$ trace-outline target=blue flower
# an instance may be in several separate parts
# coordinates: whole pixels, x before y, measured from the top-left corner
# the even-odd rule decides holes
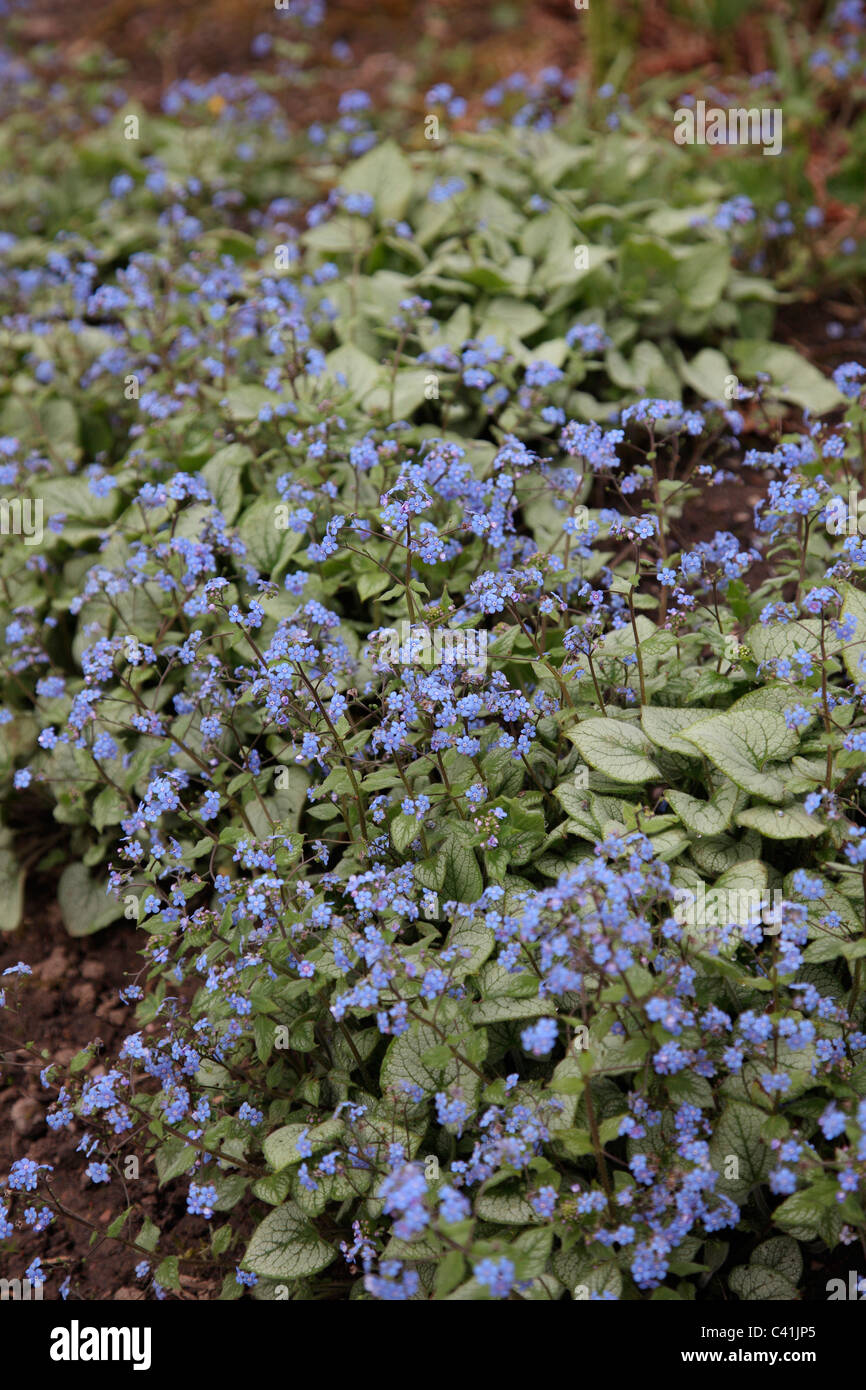
[[[551,1052],[557,1040],[558,1034],[558,1028],[556,1020],[545,1016],[521,1032],[521,1042],[524,1050],[535,1056],[546,1056]]]
[[[473,1274],[477,1282],[487,1287],[492,1298],[505,1299],[514,1287],[515,1277],[515,1267],[512,1261],[503,1256],[496,1259],[488,1257],[476,1264],[473,1270]]]

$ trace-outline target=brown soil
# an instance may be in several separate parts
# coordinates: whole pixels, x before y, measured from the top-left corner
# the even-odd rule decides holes
[[[132,65],[123,86],[146,105],[157,105],[162,92],[177,79],[203,80],[221,72],[243,72],[258,65],[250,53],[251,41],[261,32],[310,45],[309,63],[315,72],[315,84],[279,93],[284,106],[303,123],[332,116],[340,93],[350,87],[368,90],[380,104],[390,83],[411,84],[416,75],[425,83],[446,78],[477,91],[520,66],[530,72],[554,62],[572,72],[585,45],[580,42],[578,19],[566,0],[547,5],[516,0],[496,7],[481,0],[458,3],[454,0],[386,0],[373,7],[364,0],[328,1],[324,24],[311,29],[287,22],[269,3],[250,4],[249,0],[211,0],[205,8],[196,0],[88,0],[84,8],[74,0],[34,0],[14,24],[24,43],[56,43],[62,62],[72,61],[99,43]],[[332,52],[334,43],[350,44],[349,61]]]
[[[296,0],[288,0],[288,15],[277,13],[269,0],[164,0],[29,0],[10,26],[28,44],[57,44],[63,62],[76,59],[99,43],[131,65],[123,85],[145,104],[155,104],[166,87],[180,78],[204,79],[222,71],[239,72],[254,66],[249,45],[262,32],[309,44],[316,85],[280,95],[305,123],[332,112],[340,92],[351,86],[369,91],[380,101],[389,82],[450,80],[467,97],[518,68],[530,74],[547,65],[558,65],[570,77],[588,68],[588,13],[577,10],[571,0],[382,0],[373,7],[365,0],[326,0],[325,22],[312,29],[286,21]],[[645,0],[629,29],[615,10],[611,23],[620,48],[629,45],[635,53],[634,75],[638,81],[667,73],[686,73],[704,67],[715,77],[755,74],[770,67],[764,21],[768,14],[790,12],[785,0],[766,0],[759,15],[746,15],[734,29],[715,34],[699,31],[689,21],[688,6]],[[332,52],[334,43],[349,43],[352,57],[348,62]],[[799,0],[798,19],[817,7]]]
[[[110,1065],[124,1036],[135,1030],[133,1008],[118,1002],[118,990],[132,982],[141,968],[137,935],[128,925],[114,926],[87,938],[69,938],[54,900],[43,896],[33,901],[18,932],[0,941],[0,972],[21,960],[32,967],[33,976],[5,978],[8,1004],[19,1003],[3,1012],[0,1028],[0,1168],[5,1173],[13,1161],[24,1156],[55,1167],[48,1179],[53,1197],[70,1216],[36,1236],[24,1224],[0,1252],[0,1278],[22,1278],[30,1262],[39,1254],[47,1279],[42,1298],[58,1300],[61,1281],[70,1274],[69,1300],[129,1300],[145,1298],[145,1283],[135,1279],[134,1268],[143,1255],[103,1237],[90,1244],[93,1229],[104,1230],[129,1204],[134,1208],[123,1234],[135,1236],[145,1215],[171,1233],[172,1248],[159,1253],[180,1253],[189,1237],[200,1236],[205,1228],[203,1218],[187,1216],[182,1192],[159,1192],[154,1167],[135,1146],[122,1149],[111,1184],[94,1186],[85,1175],[86,1159],[75,1151],[87,1124],[77,1120],[71,1128],[53,1132],[45,1125],[45,1111],[57,1092],[40,1085],[39,1070],[54,1060],[62,1070],[79,1050],[98,1037],[103,1045],[86,1069],[91,1076]],[[213,1267],[194,1277],[182,1276],[183,1298],[211,1299],[217,1296],[224,1272]],[[134,1154],[138,1156],[140,1177],[125,1180],[123,1159]]]

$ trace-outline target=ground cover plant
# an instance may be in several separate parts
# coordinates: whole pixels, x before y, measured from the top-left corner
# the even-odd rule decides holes
[[[847,5],[751,91],[795,116],[786,158],[680,147],[671,136],[681,83],[664,79],[637,106],[611,84],[573,86],[558,69],[502,83],[464,131],[462,97],[436,85],[416,134],[400,139],[364,91],[348,91],[333,125],[300,131],[281,118],[273,72],[176,85],[156,113],[136,108],[109,70],[57,91],[36,63],[6,54],[0,259],[3,704],[0,927],[17,930],[28,879],[27,822],[52,827],[39,870],[56,869],[59,907],[74,937],[122,923],[139,937],[141,968],[121,992],[136,1020],[115,1056],[93,1041],[62,1070],[30,1039],[53,1131],[73,1130],[88,1183],[122,1190],[122,1208],[107,1226],[150,1298],[182,1294],[185,1273],[218,1262],[224,1299],[793,1299],[805,1292],[808,1259],[866,1241],[866,992],[863,988],[866,839],[866,554],[858,511],[866,419],[866,362],[844,359],[829,376],[774,336],[777,311],[809,287],[852,284],[864,260],[850,220],[813,202],[803,101],[849,142],[834,174],[837,199],[850,188],[865,137],[855,90],[840,119],[838,86],[862,49],[861,8]],[[23,1230],[44,1240],[27,1277],[45,1277],[62,1210],[51,1166],[23,1155],[3,1180],[0,1239],[14,1259]],[[199,1233],[178,1243],[137,1206],[134,1183],[143,1162],[180,1190]],[[694,531],[693,518],[750,490],[751,524]],[[1,979],[5,1030],[30,988],[24,963]],[[60,1269],[56,1297],[74,1292],[75,1269]]]

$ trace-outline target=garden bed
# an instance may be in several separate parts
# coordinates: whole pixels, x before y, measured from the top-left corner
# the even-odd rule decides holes
[[[733,0],[689,26],[679,7],[621,5],[622,31],[550,8],[390,7],[366,24],[350,9],[260,27],[243,6],[142,15],[114,2],[94,6],[82,37],[70,9],[27,10],[10,31],[48,46],[6,53],[0,191],[0,457],[3,484],[0,925],[3,1278],[44,1280],[47,1300],[826,1301],[866,1243],[866,1013],[864,925],[866,560],[856,514],[865,425],[862,20],[858,5],[756,18]],[[676,144],[674,115],[694,102],[767,106],[785,116],[785,151]],[[520,22],[530,26],[526,73],[508,76]],[[565,31],[590,38],[580,61],[562,62]]]

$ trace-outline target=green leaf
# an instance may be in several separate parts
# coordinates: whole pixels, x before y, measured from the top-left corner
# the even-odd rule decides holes
[[[320,1238],[315,1228],[294,1203],[288,1202],[268,1214],[254,1232],[243,1259],[242,1266],[247,1271],[275,1280],[295,1280],[317,1273],[328,1266],[337,1255],[332,1247]]]
[[[254,1196],[272,1206],[278,1206],[283,1203],[288,1195],[292,1185],[292,1175],[286,1168],[277,1173],[271,1174],[257,1180],[252,1184],[251,1189]]]
[[[211,1247],[214,1254],[218,1256],[224,1253],[229,1247],[231,1243],[232,1233],[232,1226],[227,1222],[226,1224],[212,1231],[211,1240]]]
[[[786,1236],[770,1238],[755,1249],[750,1258],[750,1265],[771,1269],[797,1287],[803,1272],[803,1261],[799,1246],[793,1238]]]
[[[765,1181],[772,1165],[772,1153],[762,1137],[766,1115],[756,1107],[737,1101],[728,1101],[716,1125],[710,1144],[711,1165],[720,1174],[716,1190],[723,1193],[739,1204],[744,1204],[754,1184]]]
[[[842,940],[835,936],[822,936],[811,942],[804,952],[804,960],[811,964],[822,964],[841,957],[851,962],[861,959],[866,953],[866,940],[852,941]]]
[[[49,478],[39,484],[39,494],[42,498],[45,518],[61,513],[73,520],[93,525],[104,524],[116,511],[116,494],[97,498],[84,477],[72,476],[66,477]]]
[[[395,419],[409,419],[412,414],[427,398],[427,386],[429,382],[429,375],[426,369],[404,369],[398,371],[394,381],[374,387],[372,391],[364,397],[363,403],[365,411],[390,410],[393,401],[393,415]]]
[[[463,1278],[466,1268],[465,1258],[460,1250],[450,1250],[438,1263],[434,1295],[437,1300],[446,1298],[457,1286]]]
[[[309,804],[306,799],[306,791],[310,780],[304,769],[293,763],[280,769],[278,776],[281,781],[287,781],[287,786],[276,786],[273,794],[264,798],[264,807],[258,799],[249,803],[246,809],[246,815],[253,832],[258,838],[265,839],[276,834],[275,825],[281,834],[297,830],[301,813]]]
[[[392,1087],[400,1091],[404,1082],[418,1086],[429,1096],[456,1081],[474,1095],[480,1087],[479,1077],[463,1062],[459,1062],[454,1056],[446,1064],[426,1065],[424,1057],[442,1042],[441,1036],[430,1025],[415,1021],[408,1030],[390,1043],[382,1062],[380,1080],[382,1088]],[[487,1034],[483,1029],[471,1035],[486,1052]],[[444,1021],[439,1027],[445,1027]]]
[[[756,709],[768,709],[784,715],[802,695],[795,686],[788,684],[769,684],[750,691],[740,697],[730,708],[729,712],[738,712]],[[825,648],[829,652],[834,646],[838,650],[838,641],[828,632],[826,636]]]
[[[735,839],[729,834],[699,838],[692,842],[690,850],[691,858],[706,877],[714,877],[742,863],[754,860],[755,856],[760,850],[760,836],[755,831],[746,831],[740,839]]]
[[[713,1104],[713,1095],[712,1090],[707,1080],[687,1070],[669,1076],[664,1080],[670,1097],[678,1103],[686,1103],[704,1109],[711,1108]]]
[[[346,386],[353,398],[357,400],[369,393],[378,383],[381,372],[379,365],[368,355],[352,344],[347,343],[327,354],[326,361],[329,378],[345,377]]]
[[[539,1223],[541,1219],[529,1202],[517,1189],[503,1192],[499,1187],[491,1191],[482,1192],[475,1198],[474,1209],[477,1216],[497,1224],[525,1226]]]
[[[252,452],[245,445],[231,444],[218,451],[201,470],[201,474],[208,484],[214,496],[217,506],[228,523],[233,523],[238,513],[241,502],[241,476],[244,468],[253,458]]]
[[[254,384],[242,384],[231,388],[225,393],[229,412],[236,421],[245,422],[256,420],[263,406],[273,406],[278,403],[279,397],[262,387]],[[242,446],[226,446],[230,448],[244,447]]]
[[[0,931],[15,931],[20,924],[23,908],[23,892],[26,873],[21,867],[14,852],[7,846],[12,836],[4,827],[0,832],[0,842],[3,846],[0,850]]]
[[[447,941],[448,950],[457,949],[458,957],[451,966],[451,973],[455,979],[462,979],[466,974],[475,974],[495,949],[495,938],[493,930],[481,923],[464,918],[458,918],[450,932]],[[472,953],[467,957],[462,959],[462,952],[467,949]]]
[[[591,1068],[593,1076],[610,1075],[635,1071],[643,1062],[649,1049],[649,1042],[643,1038],[629,1038],[608,1032],[601,1038],[592,1037],[590,1050],[582,1052],[580,1059],[581,1064]]]
[[[372,562],[366,560],[359,563],[355,581],[359,597],[363,603],[371,598],[382,594],[392,581],[390,575]]]
[[[264,497],[258,497],[243,513],[238,523],[238,532],[246,548],[246,559],[262,572],[263,576],[272,577],[303,542],[303,537],[295,531],[281,529],[276,525],[277,517],[274,501]]]
[[[156,1164],[160,1186],[179,1176],[190,1168],[195,1162],[198,1156],[197,1149],[176,1137],[172,1137],[162,1144],[156,1153]]]
[[[264,1015],[257,1015],[254,1021],[254,1036],[257,1056],[262,1063],[267,1062],[273,1049],[274,1043],[274,1022]]]
[[[106,893],[106,884],[91,878],[86,867],[81,862],[68,865],[62,873],[58,887],[57,898],[66,929],[72,937],[85,936],[99,931],[124,915],[124,904]]]
[[[582,758],[592,767],[624,783],[639,783],[662,777],[660,770],[651,758],[652,746],[646,736],[634,725],[610,718],[591,718],[565,730],[568,738],[577,746]]]
[[[551,1226],[532,1228],[522,1231],[509,1246],[509,1255],[515,1260],[517,1277],[522,1280],[537,1277],[545,1273],[550,1256],[553,1239],[553,1231]]]
[[[600,1293],[609,1292],[618,1300],[622,1292],[623,1282],[621,1273],[614,1263],[610,1262],[596,1267],[588,1271],[583,1282],[587,1285],[590,1293],[596,1292]]]
[[[567,1251],[561,1250],[554,1255],[553,1264],[557,1276],[569,1291],[572,1298],[581,1301],[588,1300],[591,1294],[609,1291],[618,1300],[622,1292],[623,1283],[622,1274],[611,1258],[600,1262],[576,1247]]]
[[[445,874],[445,861],[442,855],[434,854],[424,860],[419,861],[414,864],[414,878],[421,888],[425,888],[437,893],[441,890]]]
[[[849,675],[858,683],[866,682],[866,595],[849,583],[841,587],[844,601],[841,616],[843,621],[849,617],[853,617],[856,623],[853,638],[843,646],[842,657]]]
[[[177,1256],[169,1256],[162,1261],[155,1271],[154,1277],[157,1282],[163,1286],[179,1292],[181,1288],[179,1272],[179,1261]]]
[[[806,812],[802,806],[791,804],[779,809],[763,806],[754,806],[739,813],[735,818],[737,825],[756,830],[767,838],[783,840],[821,837],[827,828],[815,817]]]
[[[527,973],[511,974],[495,961],[487,961],[478,974],[480,1001],[471,1008],[470,1017],[473,1024],[484,1025],[516,1019],[525,1019],[554,1014],[555,1010],[552,1000],[539,996],[537,976]]]
[[[149,1217],[145,1217],[144,1222],[136,1239],[136,1244],[148,1252],[152,1252],[156,1249],[161,1233],[159,1227],[153,1223]]]
[[[41,406],[39,414],[40,422],[46,438],[56,447],[63,445],[75,447],[78,443],[80,435],[78,416],[73,403],[67,400],[52,398]]]
[[[76,1075],[86,1067],[92,1058],[94,1050],[93,1044],[89,1044],[74,1055],[69,1064],[69,1069],[72,1075]]]
[[[748,1301],[789,1301],[797,1298],[797,1287],[776,1270],[759,1266],[753,1265],[748,1267],[740,1266],[731,1270],[728,1279],[730,1287],[739,1298]]]
[[[229,1173],[225,1175],[212,1175],[211,1181],[217,1191],[217,1199],[213,1206],[213,1210],[222,1212],[231,1210],[246,1193],[249,1183],[248,1178],[241,1173]],[[237,1145],[239,1157],[243,1152],[243,1141],[227,1140],[223,1144],[223,1150],[229,1153],[233,1152],[233,1145]]]
[[[698,722],[683,732],[683,737],[698,748],[732,781],[758,797],[775,802],[784,800],[787,788],[781,778],[767,769],[774,763],[790,757],[800,744],[797,734],[787,728],[783,715],[768,711],[755,710],[739,712],[729,712]]]
[[[841,1217],[836,1222],[834,1183],[824,1180],[786,1198],[773,1212],[773,1223],[797,1241],[811,1241],[820,1236],[828,1245],[834,1245],[833,1228],[841,1226]]]
[[[793,871],[784,880],[783,887],[786,898],[806,905],[810,938],[847,940],[852,936],[859,937],[862,933],[862,916],[851,901],[828,881],[826,877],[822,877],[823,893],[820,898],[806,898],[797,890]],[[842,926],[827,927],[824,923],[830,914],[838,915]]]
[[[686,384],[707,400],[718,400],[723,398],[726,378],[734,374],[726,357],[716,349],[704,348],[689,362],[682,362],[680,368],[681,375]]]
[[[373,196],[380,221],[392,220],[399,221],[404,216],[413,192],[413,169],[406,156],[393,140],[388,139],[383,141],[340,172],[339,182],[342,189],[357,193],[367,193]]]
[[[106,1233],[109,1237],[113,1238],[120,1235],[127,1220],[133,1211],[131,1207],[121,1212],[110,1224],[107,1229]]]
[[[761,861],[753,859],[744,859],[724,870],[706,896],[708,901],[715,896],[717,902],[724,904],[724,920],[738,923],[741,927],[746,925],[757,907],[771,906],[766,893],[768,881],[767,866]]]
[[[474,902],[480,897],[483,890],[483,878],[472,847],[468,845],[455,834],[450,834],[444,841],[440,849],[445,867],[441,888],[441,895],[446,901],[451,900],[468,904]]]
[[[675,791],[667,791],[666,800],[676,812],[685,827],[693,834],[704,836],[720,835],[727,827],[730,821],[730,814],[725,815],[724,811],[711,801],[702,801],[683,792]]]
[[[93,803],[92,810],[92,821],[95,828],[100,832],[105,829],[107,825],[118,824],[128,813],[129,808],[127,801],[115,791],[113,787],[107,786],[98,794]]]
[[[730,250],[724,242],[713,242],[699,247],[690,252],[679,261],[674,277],[674,283],[685,304],[691,309],[705,311],[714,307],[720,300],[730,272]],[[721,387],[715,394],[718,398],[722,393]]]
[[[267,1136],[263,1146],[265,1159],[277,1173],[289,1165],[300,1163],[303,1157],[296,1148],[296,1140],[307,1129],[310,1144],[314,1153],[327,1148],[343,1134],[341,1121],[332,1119],[313,1127],[303,1124],[295,1123],[284,1125]]]
[[[480,338],[491,335],[500,339],[522,339],[527,338],[544,327],[546,322],[544,315],[534,306],[517,299],[505,297],[495,297],[489,301],[486,313],[476,332],[476,336]]]
[[[408,815],[401,812],[396,815],[389,825],[389,831],[392,843],[399,854],[404,854],[414,840],[420,837],[422,825],[415,815]]]
[[[669,365],[663,353],[656,344],[648,340],[643,340],[637,344],[632,354],[629,366],[635,389],[641,393],[667,399],[679,396],[679,380],[677,375]]]
[[[790,660],[799,649],[816,656],[821,654],[821,620],[807,618],[788,623],[779,623],[766,626],[758,624],[750,628],[745,634],[744,643],[751,651],[755,661],[760,665],[765,662],[779,660]],[[840,650],[840,642],[828,631],[825,636],[825,650],[829,653]],[[786,692],[782,691],[783,708],[794,705],[797,701],[794,691],[790,689]],[[763,698],[769,698],[778,687],[769,687],[763,693]],[[750,692],[750,704],[754,705],[756,692]],[[739,708],[749,697],[743,697],[743,702],[736,702]]]
[[[578,777],[572,780],[562,783],[554,789],[554,794],[569,817],[569,830],[573,833],[584,832],[587,837],[594,840],[600,829],[592,813],[589,793],[585,786],[578,785]],[[583,769],[584,775],[587,769]]]
[[[498,844],[508,852],[510,861],[516,866],[526,864],[545,837],[545,824],[543,812],[526,806],[514,798],[502,798],[501,803],[502,807],[507,813],[507,818],[500,823],[497,832]]]
[[[356,217],[349,215],[337,214],[326,221],[307,230],[303,235],[302,240],[305,245],[326,254],[343,253],[354,254],[369,242],[369,229],[360,226]]]
[[[768,373],[774,382],[767,392],[770,397],[791,401],[819,416],[844,404],[845,399],[833,383],[794,350],[777,343],[754,340],[738,339],[731,344],[731,352],[741,374],[753,379],[760,373]]]

